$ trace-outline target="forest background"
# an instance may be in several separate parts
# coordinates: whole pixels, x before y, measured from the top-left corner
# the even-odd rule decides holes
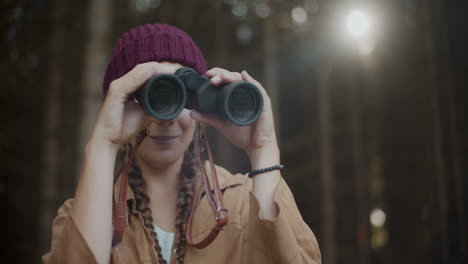
[[[282,161],[286,167],[283,176],[291,188],[304,220],[316,234],[323,254],[323,263],[468,263],[468,178],[468,164],[467,71],[466,67],[468,40],[466,35],[468,5],[466,1],[404,0],[341,1],[337,0],[170,0],[87,0],[83,1],[55,0],[2,0],[0,10],[0,72],[1,76],[0,117],[2,121],[0,133],[0,186],[2,239],[0,259],[18,263],[36,263],[50,247],[51,226],[57,210],[65,199],[72,197],[80,171],[84,147],[95,121],[102,101],[101,92],[102,79],[113,45],[120,34],[137,25],[156,22],[173,24],[185,30],[194,38],[207,58],[210,67],[218,66],[234,71],[246,70],[263,84],[272,98]],[[216,162],[234,172],[247,173],[249,166],[246,156],[210,129]]]

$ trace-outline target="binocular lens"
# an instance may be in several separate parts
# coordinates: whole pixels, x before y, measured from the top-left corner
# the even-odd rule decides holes
[[[181,95],[179,89],[176,89],[174,85],[170,80],[161,79],[153,83],[153,89],[150,89],[149,94],[149,103],[153,110],[162,115],[169,115],[177,110],[178,103],[181,99]]]
[[[141,92],[139,101],[142,102],[147,111],[159,119],[164,120],[173,120],[181,112],[185,105],[186,97],[185,89],[183,84],[179,79],[169,75],[158,75],[149,80]]]
[[[263,105],[262,103],[263,101],[261,97],[260,91],[254,86],[249,83],[245,82],[241,82],[231,88],[232,90],[228,98],[227,105],[228,115],[233,122],[239,125],[247,125],[256,121],[262,110]]]

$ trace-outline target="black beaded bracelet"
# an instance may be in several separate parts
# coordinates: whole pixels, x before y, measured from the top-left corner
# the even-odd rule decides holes
[[[283,171],[285,168],[285,166],[281,164],[280,165],[276,165],[274,166],[261,169],[253,170],[248,173],[248,177],[251,178],[252,178],[257,175],[260,174],[271,171],[276,170],[278,170]]]

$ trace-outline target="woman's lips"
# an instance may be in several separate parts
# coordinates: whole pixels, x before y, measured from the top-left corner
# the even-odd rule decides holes
[[[176,140],[178,136],[150,136],[153,140],[159,143],[170,143]]]

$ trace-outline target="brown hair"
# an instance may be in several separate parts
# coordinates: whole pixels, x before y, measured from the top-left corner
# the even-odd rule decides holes
[[[196,175],[196,158],[194,154],[194,141],[199,140],[198,131],[198,123],[195,129],[194,138],[186,151],[185,151],[180,175],[181,181],[177,201],[177,216],[175,222],[176,231],[175,236],[174,246],[176,257],[176,263],[183,263],[186,250],[186,224],[190,213],[194,192],[193,188],[194,184],[194,179]],[[168,263],[162,258],[161,248],[158,241],[157,234],[154,230],[152,214],[151,210],[149,206],[150,202],[150,198],[145,194],[145,182],[140,169],[134,159],[132,162],[132,167],[128,174],[129,178],[129,184],[135,194],[136,206],[137,211],[141,214],[143,219],[145,228],[149,231],[154,243],[154,247],[157,253],[159,263],[164,264]],[[127,148],[132,148],[129,144]]]

